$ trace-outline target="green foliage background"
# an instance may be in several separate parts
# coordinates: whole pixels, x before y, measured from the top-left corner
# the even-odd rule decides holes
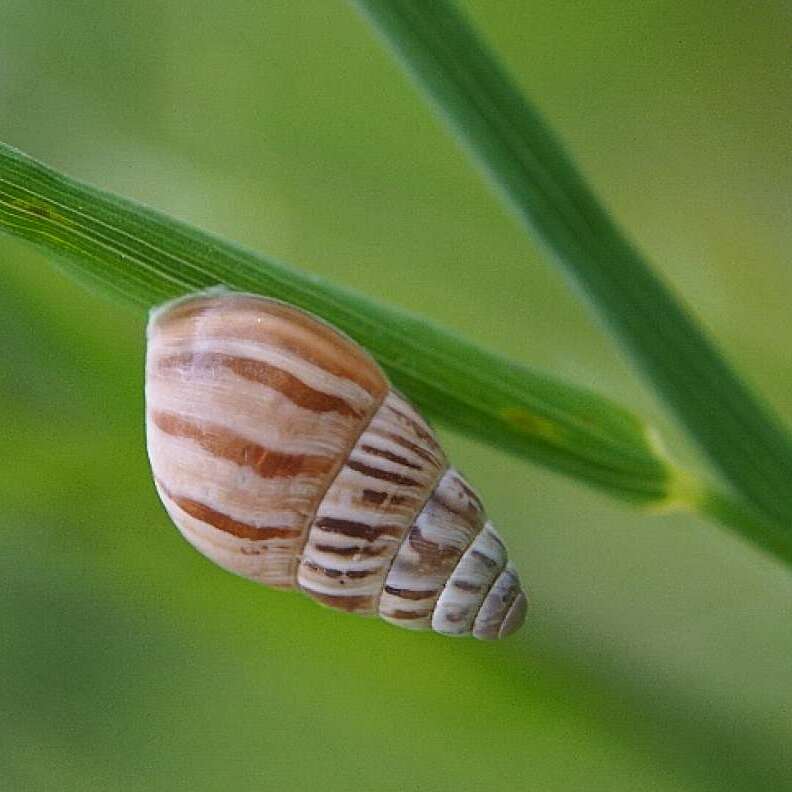
[[[168,523],[149,481],[142,432],[143,317],[84,291],[23,245],[2,238],[0,251],[0,772],[11,790],[100,789],[658,790],[781,789],[792,786],[788,747],[792,738],[792,585],[788,573],[732,535],[689,517],[648,517],[508,456],[443,432],[449,452],[481,490],[535,598],[530,623],[518,637],[494,646],[421,635],[323,610],[301,597],[270,592],[217,570],[188,547]],[[12,0],[0,7],[0,138],[59,168],[375,296],[423,313],[487,346],[628,403],[660,424],[687,463],[699,462],[606,336],[501,208],[359,17],[339,0],[206,3]],[[702,2],[548,4],[477,0],[463,4],[558,131],[617,217],[697,312],[737,365],[788,418],[792,415],[788,306],[792,286],[788,138],[792,89],[787,62],[792,19],[783,3]]]

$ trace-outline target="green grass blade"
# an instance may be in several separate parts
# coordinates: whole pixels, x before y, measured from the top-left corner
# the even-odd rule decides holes
[[[246,250],[143,207],[76,182],[7,147],[0,147],[0,229],[39,245],[56,254],[67,271],[147,308],[180,294],[216,284],[257,292],[298,305],[338,326],[370,350],[398,385],[429,414],[447,425],[628,498],[649,503],[666,502],[673,488],[674,474],[650,441],[646,426],[628,412],[588,392],[552,380],[482,349],[431,323]]]
[[[598,202],[548,126],[527,102],[450,0],[354,0],[382,32],[420,87],[426,92],[526,226],[536,233],[606,322],[721,473],[744,498],[788,530],[792,519],[792,439],[770,408],[739,379],[697,323],[627,241]]]
[[[710,491],[671,464],[647,426],[628,411],[588,391],[561,383],[482,349],[425,320],[291,268],[134,203],[74,181],[0,143],[0,230],[52,252],[65,270],[81,280],[139,306],[150,307],[178,295],[217,284],[260,293],[295,304],[326,319],[369,348],[396,384],[432,417],[451,427],[650,509],[686,507],[711,515],[792,564],[792,541],[722,495],[715,510]]]

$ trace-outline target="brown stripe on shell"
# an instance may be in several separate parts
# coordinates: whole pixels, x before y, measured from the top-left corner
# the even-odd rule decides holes
[[[415,591],[407,589],[398,589],[387,585],[383,588],[385,592],[403,599],[416,600],[427,599],[434,596],[438,593],[438,589],[434,589],[423,591]]]
[[[414,470],[421,470],[423,466],[411,462],[404,457],[387,450],[366,444],[360,446],[361,450],[371,455],[382,458]]]
[[[458,560],[461,551],[456,547],[427,539],[422,533],[420,527],[414,526],[410,532],[406,540],[410,547],[418,555],[418,564],[421,568],[432,569],[445,564],[450,560]]]
[[[414,496],[404,496],[385,491],[379,491],[363,488],[361,495],[361,499],[363,503],[380,506],[387,502],[391,506],[398,506],[412,503],[416,500]]]
[[[175,354],[160,358],[157,362],[157,368],[161,371],[181,370],[187,372],[224,367],[243,379],[262,385],[277,391],[299,407],[319,413],[328,412],[335,412],[341,415],[362,418],[363,411],[356,409],[343,398],[317,390],[306,384],[296,376],[285,370],[261,361],[217,352],[200,352]]]
[[[412,429],[416,436],[428,446],[433,451],[443,453],[431,430],[416,413],[412,415],[403,409],[388,403],[387,407],[398,419]]]
[[[363,579],[377,573],[375,569],[347,570],[341,570],[321,565],[311,561],[304,561],[306,568],[312,571],[333,579],[337,579],[346,577],[351,580],[359,579]]]
[[[370,558],[382,556],[384,552],[382,548],[357,545],[353,546],[340,546],[320,544],[315,544],[314,549],[319,553],[335,555],[342,557],[353,558],[357,557],[362,558]]]
[[[269,526],[255,526],[235,519],[204,504],[186,497],[181,497],[170,492],[162,481],[157,481],[158,485],[167,496],[187,514],[224,532],[240,538],[255,540],[294,538],[301,535],[302,530],[285,527]]]
[[[385,492],[381,492],[369,489],[363,489],[361,497],[362,497],[363,502],[375,505],[382,505],[389,497],[389,493]]]
[[[483,590],[483,584],[474,583],[464,580],[454,580],[449,584],[461,591],[472,593],[476,593]]]
[[[389,432],[383,435],[385,438],[394,442],[398,445],[409,450],[427,462],[433,465],[439,466],[442,462],[435,454],[415,443],[411,442],[397,433]]]
[[[329,517],[324,517],[316,521],[317,526],[327,532],[336,533],[353,538],[360,538],[370,542],[383,536],[389,536],[395,538],[400,538],[403,532],[401,526],[386,525],[374,526],[360,522]]]
[[[484,508],[483,504],[477,493],[469,486],[464,478],[460,475],[458,483],[470,500],[476,504],[476,508],[483,512]]]
[[[150,414],[152,421],[160,430],[169,435],[191,439],[212,455],[228,460],[242,467],[249,467],[263,478],[285,477],[290,478],[304,474],[314,476],[328,473],[335,467],[336,461],[331,457],[303,454],[290,454],[267,449],[241,436],[222,426],[203,421],[196,421],[170,413],[156,411]]]
[[[312,562],[307,562],[305,562],[306,567],[325,576],[333,578],[338,578],[344,575],[342,571],[321,566]]]
[[[495,567],[497,563],[496,560],[477,550],[472,550],[475,557],[484,564],[490,567]]]
[[[392,472],[388,470],[383,470],[360,462],[357,460],[351,459],[346,462],[346,467],[370,477],[402,486],[409,487],[415,487],[419,486],[419,482],[413,478]]]
[[[160,431],[148,421],[149,451],[152,456],[153,472],[171,491],[208,505],[216,510],[233,516],[245,522],[260,525],[281,525],[293,528],[304,527],[333,472],[315,477],[302,476],[291,479],[259,477],[252,469],[243,468],[222,458],[210,455],[196,443],[168,435]]]
[[[150,332],[162,332],[173,336],[184,335],[198,339],[212,338],[245,340],[278,348],[291,352],[332,374],[350,380],[366,390],[378,400],[383,399],[388,390],[388,383],[378,366],[364,349],[336,330],[317,318],[291,306],[256,295],[227,292],[218,292],[214,294],[205,294],[175,302],[153,316]]]
[[[325,605],[333,608],[350,612],[363,613],[371,613],[373,605],[371,596],[355,595],[332,595],[317,591],[312,590],[308,592],[311,598]]]
[[[157,488],[168,513],[186,540],[208,558],[226,570],[266,585],[281,589],[293,589],[294,539],[280,539],[254,540],[241,538],[221,530],[192,516],[173,501],[157,481]]]
[[[431,616],[431,609],[424,609],[413,611],[399,610],[397,609],[389,614],[389,619],[394,621],[411,620],[425,620],[426,618]]]

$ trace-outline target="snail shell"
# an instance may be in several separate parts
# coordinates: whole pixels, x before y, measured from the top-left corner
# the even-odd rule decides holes
[[[431,428],[404,397],[394,390],[372,356],[340,332],[296,307],[249,294],[212,290],[164,305],[153,312],[149,323],[146,374],[146,418],[148,451],[157,491],[170,516],[185,538],[207,557],[229,571],[279,589],[298,588],[317,601],[334,608],[382,618],[400,626],[487,639],[500,638],[516,630],[525,619],[526,599],[499,535],[487,519],[481,501],[459,472],[449,466]]]

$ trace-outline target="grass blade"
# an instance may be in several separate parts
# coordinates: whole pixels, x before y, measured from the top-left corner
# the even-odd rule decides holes
[[[387,39],[419,86],[431,99],[525,225],[539,237],[592,304],[720,472],[745,499],[788,531],[792,520],[792,439],[773,411],[740,380],[698,324],[648,266],[607,215],[547,125],[525,99],[450,0],[354,0]]]
[[[396,385],[432,417],[450,427],[653,510],[684,507],[699,510],[736,529],[747,538],[792,563],[792,541],[723,495],[716,498],[708,489],[670,463],[650,429],[628,411],[588,391],[561,383],[482,349],[425,320],[291,268],[144,207],[70,179],[0,143],[0,231],[28,241],[56,255],[62,267],[77,278],[139,306],[150,307],[178,295],[217,284],[267,295],[295,304],[326,319],[366,346],[384,367]]]
[[[368,348],[398,385],[428,413],[448,425],[629,498],[643,502],[664,502],[670,495],[673,475],[648,439],[646,426],[626,411],[590,393],[554,381],[483,350],[426,321],[251,252],[138,205],[73,181],[5,146],[0,149],[0,229],[44,247],[58,255],[67,271],[147,308],[180,294],[220,283],[235,289],[259,292],[297,305],[327,319]]]

